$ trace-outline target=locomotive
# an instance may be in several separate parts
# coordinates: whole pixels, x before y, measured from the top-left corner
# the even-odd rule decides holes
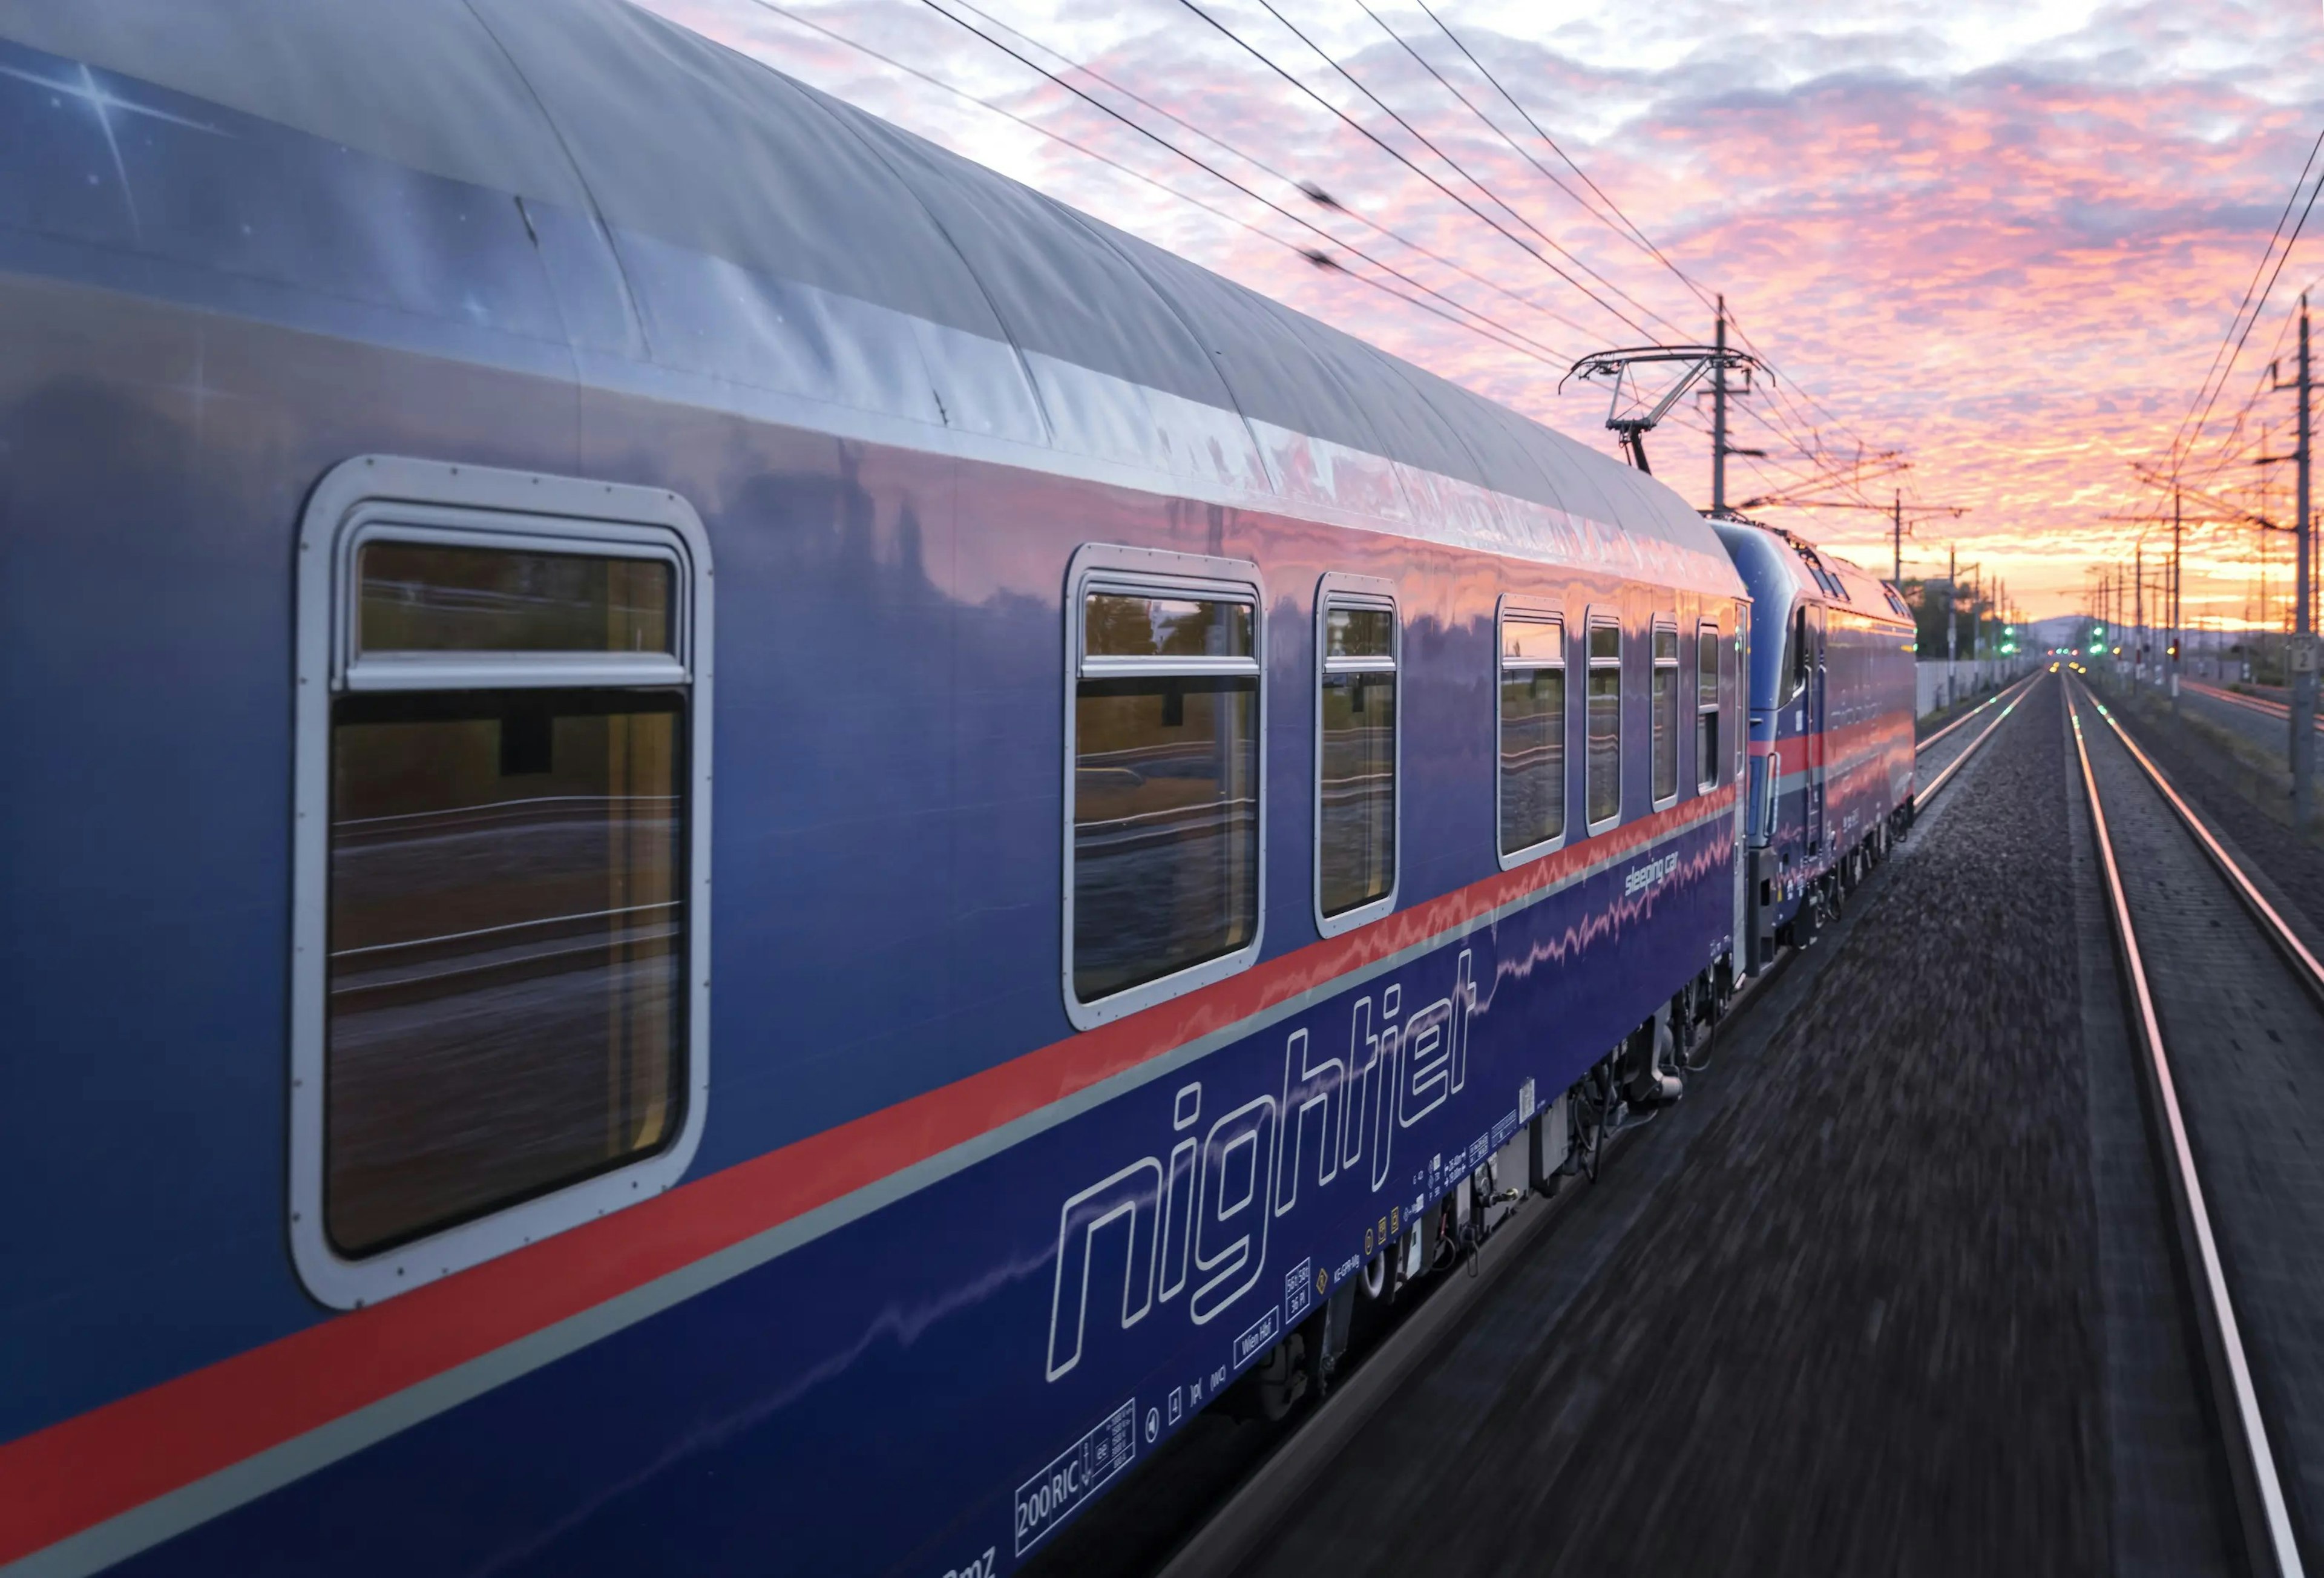
[[[1288,1407],[1328,1383],[1363,1322],[1628,1114],[1679,1099],[1690,1046],[1781,940],[1806,937],[1911,812],[1909,622],[1875,579],[1771,531],[1704,520],[1650,476],[617,0],[82,1],[0,14],[1,651],[18,744],[5,781],[8,1274],[0,1311],[0,1565],[27,1573],[1001,1573],[1021,1564],[1206,1406]]]

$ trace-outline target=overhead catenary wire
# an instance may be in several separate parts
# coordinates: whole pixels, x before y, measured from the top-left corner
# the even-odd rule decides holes
[[[1638,333],[1652,337],[1650,329],[1601,298],[1523,240],[1398,149],[1319,93],[1253,43],[1220,21],[1194,0],[1180,0],[1180,4],[1263,66],[1468,211],[1591,299],[1602,309]],[[1408,119],[1396,111],[1287,18],[1268,0],[1258,0],[1265,10],[1333,70],[1438,157],[1498,206],[1509,212],[1537,235],[1543,234],[1489,186],[1447,155],[1434,143],[1412,125]],[[1809,429],[1809,438],[1803,440],[1796,431],[1786,430],[1766,418],[1760,419],[1770,429],[1809,459],[1815,459],[1821,448],[1812,423],[1796,412],[1791,419]],[[1642,306],[1640,310],[1674,328],[1668,319]],[[1748,346],[1750,342],[1748,335],[1741,335],[1739,325],[1737,329]],[[1845,429],[1827,409],[1825,415]],[[1776,398],[1780,404],[1785,399],[1779,388]],[[1558,247],[1561,255],[1572,256],[1564,248]],[[1561,148],[1560,154],[1571,162]],[[1770,374],[1776,372],[1770,362]],[[1626,300],[1636,300],[1622,292]]]
[[[1675,264],[1558,143],[1425,0],[1415,0],[1422,11],[1493,88],[1515,109],[1538,138],[1554,152],[1603,203],[1618,223],[1605,220],[1616,232],[1637,244],[1691,291],[1704,307],[1716,309],[1715,298]]]
[[[1015,124],[1047,139],[1271,243],[1287,248],[1313,263],[1317,254],[1088,146],[799,14],[774,0],[752,0],[761,8]],[[1225,177],[1226,183],[1368,263],[1447,303],[1454,311],[1408,294],[1382,281],[1341,266],[1338,272],[1543,365],[1563,367],[1567,355],[1533,339],[1397,271]]]
[[[1554,309],[1486,276],[1369,216],[1362,208],[1296,177],[1087,64],[1047,44],[966,0],[945,0],[945,5],[970,13],[992,27],[1002,29],[1035,49],[1277,180],[1302,193],[1309,200],[1345,215],[1350,219],[1480,286],[1582,335],[1593,331]]]
[[[1156,104],[1153,100],[1078,62],[979,9],[968,0],[920,0],[924,5],[1086,106],[1237,194],[1324,245],[1323,249],[1291,240],[1082,143],[1053,132],[1030,118],[969,93],[927,72],[911,68],[795,13],[771,0],[755,0],[767,10],[976,106],[1161,193],[1267,241],[1296,253],[1309,263],[1342,273],[1406,305],[1416,307],[1495,345],[1541,364],[1560,365],[1567,354],[1485,309],[1449,294],[1260,191],[1201,153],[1165,135],[1019,50],[996,33],[1002,29],[1139,107],[1277,180],[1296,186],[1309,200],[1530,311],[1540,314],[1576,332],[1589,332],[1557,310],[1501,284],[1342,203],[1310,182],[1296,181],[1277,167],[1205,129],[1190,117]],[[1453,201],[1477,221],[1485,224],[1600,308],[1640,334],[1648,333],[1637,319],[1601,297],[1535,246],[1363,124],[1331,102],[1191,0],[1180,0],[1185,7],[1237,46]],[[1862,494],[1848,458],[1825,449],[1813,422],[1787,396],[1783,379],[1776,386],[1775,410],[1765,414],[1754,404],[1741,409],[1815,470],[1812,477],[1763,455],[1747,457],[1807,487],[1834,487]],[[1594,279],[1604,278],[1544,232],[1497,190],[1447,154],[1406,116],[1333,59],[1266,0],[1259,0],[1268,12],[1368,99],[1476,189],[1481,198],[1498,208]],[[1646,249],[1692,290],[1697,289],[1587,175],[1479,61],[1474,63],[1502,95],[1509,98],[1531,126],[1619,220],[1612,222],[1561,180],[1556,183],[1596,221],[1607,224],[1628,241]],[[1507,142],[1508,134],[1433,69],[1432,74]],[[1669,320],[1617,286],[1616,292],[1651,318],[1669,326]],[[982,20],[996,31],[989,32],[953,9],[955,5]],[[1457,47],[1474,62],[1473,53],[1446,28]],[[1527,161],[1554,181],[1554,174],[1528,155]],[[1362,268],[1342,262],[1330,248],[1343,252]],[[1749,338],[1738,323],[1736,333],[1748,346]],[[1803,389],[1799,393],[1821,409]],[[1398,43],[1420,58],[1398,37]]]
[[[1341,248],[1406,284],[1440,300],[1448,307],[1491,326],[1499,334],[1526,343],[1534,357],[1553,362],[1564,354],[1416,279],[1239,180],[1213,163],[1148,127],[956,14],[936,0],[920,0],[921,4],[1130,130],[1321,239]],[[1331,266],[1331,260],[1296,247],[1311,262]],[[1220,141],[1181,121],[1215,143]],[[1567,320],[1568,328],[1582,328]]]
[[[1528,127],[1599,198],[1612,218],[1599,213],[1537,161],[1438,72],[1364,2],[1360,0],[1369,14],[1514,151],[1600,222],[1642,249],[1707,307],[1717,308],[1716,299],[1670,258],[1538,122],[1514,94],[1425,0],[1415,0],[1422,11],[1479,74],[1519,114]],[[1776,403],[1789,404],[1784,386],[1793,382],[1757,346],[1730,312],[1729,323],[1745,346],[1753,352],[1777,382]],[[1793,411],[1790,418],[1811,431],[1807,439],[1768,422],[1764,423],[1789,444],[1812,458],[1821,445],[1805,414]],[[1803,388],[1799,394],[1842,432],[1863,443],[1835,414]]]
[[[1607,198],[1608,207],[1619,220],[1619,224],[1600,212],[1515,139],[1469,97],[1467,94],[1447,78],[1409,41],[1375,10],[1367,0],[1357,0],[1360,6],[1375,23],[1433,78],[1468,110],[1473,117],[1493,133],[1500,141],[1546,180],[1573,201],[1593,218],[1613,229],[1621,238],[1643,245],[1649,253],[1702,300],[1703,305],[1716,308],[1715,299],[1706,295],[1655,247]],[[1615,286],[1595,269],[1577,256],[1572,260],[1593,278],[1649,313],[1654,318],[1678,332],[1683,332],[1667,318],[1637,301],[1635,297]],[[1585,182],[1590,180],[1536,125],[1535,130],[1544,142],[1556,151]],[[1485,72],[1488,80],[1508,99],[1510,96],[1489,72]],[[1598,191],[1594,182],[1590,182],[1592,191]],[[1444,24],[1439,20],[1438,25],[1442,30]],[[1518,106],[1520,115],[1526,113]],[[1527,115],[1528,124],[1533,125],[1531,117]],[[1437,20],[1432,11],[1431,20]],[[1452,36],[1446,28],[1447,37]]]
[[[1428,171],[1392,143],[1328,99],[1193,0],[1178,0],[1183,6],[1278,77],[1534,259],[1592,300],[1599,307],[1640,335],[1651,334],[1644,326],[1597,294],[1528,242]],[[1377,98],[1265,0],[1259,3],[1307,46],[1377,104]]]
[[[1451,156],[1337,61],[1330,61],[1334,69],[1421,143],[1529,231],[1553,247],[1604,288],[1677,334],[1687,331],[1604,275],[1580,256],[1556,242],[1484,180]],[[1506,134],[1364,0],[1357,0],[1363,12],[1425,71],[1523,159],[1560,189],[1579,201],[1573,191]],[[1283,21],[1269,0],[1259,0],[1264,7]],[[1604,223],[1603,217],[1583,203],[1584,211]]]
[[[1218,32],[1310,99],[1395,159],[1400,163],[1460,205],[1473,217],[1489,225],[1506,238],[1510,240],[1537,262],[1548,268],[1561,279],[1581,291],[1600,308],[1619,318],[1637,332],[1645,334],[1649,332],[1635,319],[1599,297],[1535,248],[1526,244],[1523,238],[1516,235],[1488,214],[1451,189],[1431,172],[1424,169],[1412,159],[1335,105],[1319,94],[1261,50],[1224,24],[1192,0],[1181,0],[1182,5]],[[1477,188],[1481,194],[1538,235],[1543,234],[1520,214],[1516,208],[1488,185],[1443,152],[1442,149],[1413,125],[1407,118],[1389,106],[1367,86],[1342,67],[1302,31],[1283,15],[1268,0],[1260,0],[1260,4],[1289,32],[1368,99],[1388,115],[1462,178]],[[1823,453],[1820,438],[1815,435],[1813,423],[1803,414],[1794,411],[1786,412],[1790,421],[1808,429],[1808,435],[1804,439],[1796,429],[1763,416],[1754,410],[1751,415],[1789,447],[1798,451],[1803,457],[1812,462],[1819,462]],[[1208,141],[1263,169],[1270,168],[1241,150],[1212,134],[1175,112],[1162,110],[1140,96],[1133,95],[1109,81],[1108,85],[1131,97]],[[1849,477],[1837,472],[1827,464],[1824,467],[1825,473],[1824,482],[1849,489],[1862,497],[1866,497]],[[1006,50],[1006,46],[1001,44],[954,15],[954,20],[973,32]],[[1091,97],[1071,85],[1055,78],[1055,74],[1044,72],[1067,89],[1086,99]],[[1479,278],[1473,272],[1458,264],[1452,264],[1438,256],[1435,260],[1460,270],[1472,279]],[[1550,310],[1520,296],[1516,298],[1530,308],[1545,312]],[[951,13],[936,4],[935,0],[922,0],[922,3],[949,16]],[[1544,235],[1544,240],[1559,251],[1562,255],[1572,256],[1567,250]],[[1056,51],[1028,39],[1028,42],[1048,53],[1065,59]],[[1668,325],[1670,321],[1641,305],[1641,310]],[[1776,397],[1778,404],[1788,406],[1789,402],[1782,390],[1778,388]],[[1102,106],[1127,124],[1136,125],[1108,106]],[[1578,328],[1572,321],[1560,316],[1559,320],[1570,327]],[[1562,148],[1556,151],[1572,165],[1571,156],[1564,153]],[[1635,231],[1637,227],[1624,216],[1622,220]],[[1016,32],[1020,37],[1025,37],[1021,31],[1010,27],[1010,32]],[[1622,292],[1624,298],[1639,306],[1627,292]],[[1021,60],[1025,58],[1012,51],[1006,51]],[[1156,138],[1166,146],[1176,146],[1168,143],[1167,139]],[[965,9],[974,9],[965,4],[965,0],[958,0]],[[1281,180],[1281,171],[1269,171]],[[1587,265],[1575,261],[1578,265],[1587,270]],[[1592,189],[1603,192],[1591,182]],[[1361,216],[1351,215],[1365,223]],[[1593,213],[1592,217],[1602,220],[1602,217]],[[1098,74],[1091,71],[1092,78],[1098,78]],[[1748,335],[1744,335],[1745,341],[1748,343]],[[1504,290],[1502,294],[1514,294]],[[1607,198],[1608,203],[1611,207],[1611,198]],[[1643,237],[1643,232],[1639,230],[1638,235]],[[1094,105],[1099,101],[1090,99]],[[1310,188],[1310,196],[1314,195]],[[1652,246],[1650,240],[1646,245]],[[1825,413],[1830,418],[1828,410]],[[1154,134],[1148,131],[1149,136]]]
[[[2319,132],[2292,187],[2223,341],[2170,446],[2173,470],[2200,435],[2218,396],[2267,299],[2316,201],[2318,189],[2324,189],[2324,172],[2320,172],[2289,239],[2284,238],[2284,224],[2324,149],[2324,132]],[[2262,291],[2258,283],[2263,273],[2267,275],[2267,287]],[[2283,243],[2280,255],[2276,250],[2279,239]]]
[[[2194,474],[2198,484],[2208,484],[2218,476],[2219,473],[2243,457],[2248,446],[2246,425],[2262,400],[2278,391],[2273,376],[2287,339],[2298,316],[2295,310],[2283,313],[2266,359],[2255,371],[2252,389],[2236,412],[2216,455],[2207,466]],[[2324,283],[2324,277],[2310,281],[2301,293],[2304,295]]]

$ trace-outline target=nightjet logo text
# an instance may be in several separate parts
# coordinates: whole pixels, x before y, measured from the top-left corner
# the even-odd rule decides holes
[[[1286,1038],[1280,1084],[1236,1100],[1192,1081],[1176,1090],[1167,1149],[1139,1158],[1066,1199],[1060,1213],[1046,1370],[1053,1382],[1081,1362],[1094,1290],[1098,1318],[1128,1329],[1183,1297],[1187,1318],[1201,1326],[1226,1312],[1262,1281],[1271,1220],[1295,1210],[1302,1190],[1345,1189],[1351,1177],[1371,1193],[1387,1186],[1395,1131],[1417,1124],[1465,1085],[1470,1024],[1477,1001],[1471,954],[1462,950],[1449,993],[1406,1014],[1399,984],[1360,997],[1350,1006],[1345,1055],[1312,1044],[1307,1028],[1295,1029]],[[1093,1265],[1123,1266],[1118,1312],[1110,1284],[1093,1288]],[[1218,1114],[1204,1128],[1205,1106]]]

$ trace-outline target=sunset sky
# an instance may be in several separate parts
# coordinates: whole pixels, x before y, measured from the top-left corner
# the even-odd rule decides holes
[[[1673,270],[1616,228],[1609,200],[1690,280],[1716,293],[1778,372],[1775,392],[1748,401],[1734,438],[1771,457],[1732,462],[1732,500],[1774,493],[1856,449],[1902,451],[1912,469],[1864,486],[1870,498],[1969,506],[1960,520],[1924,519],[1905,543],[1905,575],[1941,569],[1949,541],[2034,617],[2082,607],[2091,568],[2132,560],[2142,525],[2104,518],[2156,511],[2130,463],[2167,460],[2324,120],[2324,10],[2316,3],[2108,5],[2037,0],[1896,4],[1672,0],[1652,8],[1512,0],[1429,0],[1450,33],[1412,0],[1198,1],[1240,44],[1183,0],[652,0],[666,14],[792,74],[1610,451],[1602,392],[1556,386],[1572,357],[1607,346],[1711,337],[1711,313]],[[2291,257],[2184,466],[2209,490],[2288,521],[2290,468],[2250,462],[2289,443],[2293,401],[2256,392],[2271,358],[2290,355],[2290,307],[2324,269],[2324,212]],[[2190,533],[2187,612],[2237,623],[2256,612],[2261,532],[2241,525]],[[1861,511],[1757,511],[1886,574],[1886,520]],[[1698,505],[1709,503],[1707,415],[1675,417],[1648,441],[1656,471]],[[946,18],[938,4],[1212,165],[1208,174]],[[1545,254],[1586,293],[1394,157],[1391,147]],[[2271,621],[2281,620],[2289,581],[2289,535],[2268,541]],[[1553,152],[1459,51],[1456,34],[1573,162]],[[1367,281],[1480,323],[1463,328]],[[1497,121],[1507,141],[1454,97],[1455,88]],[[1328,192],[1342,212],[1301,194],[1298,181]],[[1420,137],[1482,183],[1463,181]]]

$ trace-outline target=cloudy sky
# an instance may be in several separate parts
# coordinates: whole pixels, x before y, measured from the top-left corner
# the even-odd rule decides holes
[[[1859,452],[1901,451],[1911,469],[1831,496],[1968,507],[1965,516],[1923,518],[1905,543],[1905,574],[1941,566],[1950,543],[2035,616],[2082,606],[2092,568],[2130,561],[2156,503],[2132,462],[2165,466],[2324,121],[2324,12],[2315,0],[2095,5],[2076,1],[1670,0],[1651,8],[1531,1],[1347,0],[652,0],[666,14],[782,69],[1609,449],[1602,394],[1556,387],[1572,356],[1609,346],[1709,337],[1716,292],[1778,374],[1738,415],[1735,441],[1769,457],[1732,462],[1731,500],[1783,494]],[[2289,444],[2292,400],[2258,392],[2300,290],[2324,273],[2324,233],[2300,242],[2182,464],[2215,494],[2288,519],[2289,467],[2250,463]],[[2223,524],[2190,534],[2188,609],[2238,622],[2257,609],[2263,532]],[[1886,572],[1886,521],[1864,511],[1758,511]],[[1688,412],[1648,440],[1656,470],[1698,504],[1710,503],[1707,424]],[[2280,619],[2288,585],[2289,538],[2267,540],[2270,610]],[[1010,50],[1062,76],[1119,119],[1011,57]]]

